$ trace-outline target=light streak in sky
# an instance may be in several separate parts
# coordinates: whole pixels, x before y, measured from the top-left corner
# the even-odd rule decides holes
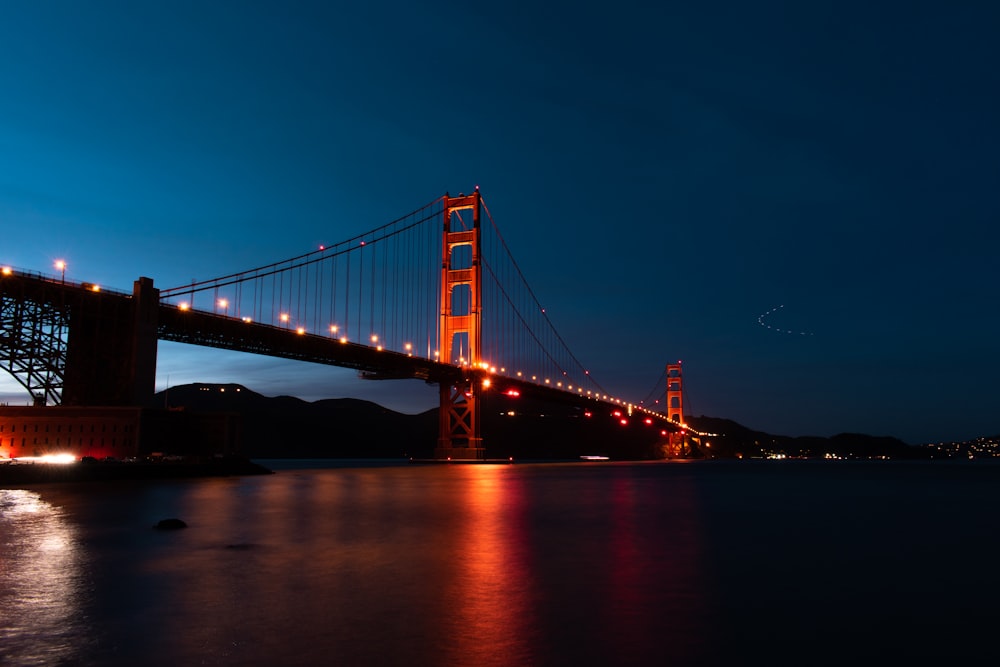
[[[777,311],[784,308],[783,304],[770,309],[758,317],[758,322],[762,327],[779,333],[796,335],[809,336],[815,335],[811,332],[805,331],[798,331],[776,327],[765,322],[765,319]]]

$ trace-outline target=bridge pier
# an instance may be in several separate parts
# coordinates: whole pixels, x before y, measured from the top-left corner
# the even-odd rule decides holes
[[[443,447],[438,446],[434,451],[434,459],[439,460],[485,460],[485,448],[480,446],[476,447],[447,446]],[[481,446],[482,440],[481,438],[476,440]]]
[[[479,431],[477,393],[473,380],[467,379],[454,385],[443,382],[440,387],[439,437],[433,458],[445,460],[462,459],[475,459],[480,460],[485,458],[485,451]]]
[[[148,404],[154,394],[157,351],[157,318],[160,297],[151,278],[141,278],[134,283],[132,298],[110,299],[98,293],[79,290],[81,299],[71,309],[68,333],[64,382],[61,403],[67,406],[142,406]]]
[[[159,294],[149,277],[135,281],[133,295],[107,291],[88,283],[72,283],[16,272],[8,268],[0,276],[0,370],[10,373],[32,396],[36,406],[56,405],[75,406],[142,406],[148,404],[154,392],[158,331]]]

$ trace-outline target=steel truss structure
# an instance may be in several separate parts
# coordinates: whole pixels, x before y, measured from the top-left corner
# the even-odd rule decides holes
[[[61,290],[51,290],[43,299],[22,293],[4,291],[0,292],[0,369],[7,371],[32,395],[35,405],[60,404],[65,377],[70,308],[63,298]]]

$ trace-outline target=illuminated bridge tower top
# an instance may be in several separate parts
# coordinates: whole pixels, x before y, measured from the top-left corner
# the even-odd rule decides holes
[[[476,385],[474,369],[479,366],[481,350],[481,330],[482,278],[480,224],[481,199],[478,189],[472,194],[453,198],[446,195],[443,201],[443,232],[440,330],[440,362],[460,365],[466,371],[460,380],[451,384],[442,381],[440,388],[439,438],[435,458],[482,459],[484,452],[480,430],[478,394],[481,389]],[[461,215],[465,211],[471,211],[471,221]]]

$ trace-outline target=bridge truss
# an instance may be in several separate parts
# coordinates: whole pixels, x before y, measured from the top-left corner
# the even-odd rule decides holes
[[[61,290],[30,288],[22,281],[7,280],[11,273],[5,271],[0,297],[0,369],[7,371],[28,391],[36,405],[58,404],[61,400],[66,364],[70,308]]]

